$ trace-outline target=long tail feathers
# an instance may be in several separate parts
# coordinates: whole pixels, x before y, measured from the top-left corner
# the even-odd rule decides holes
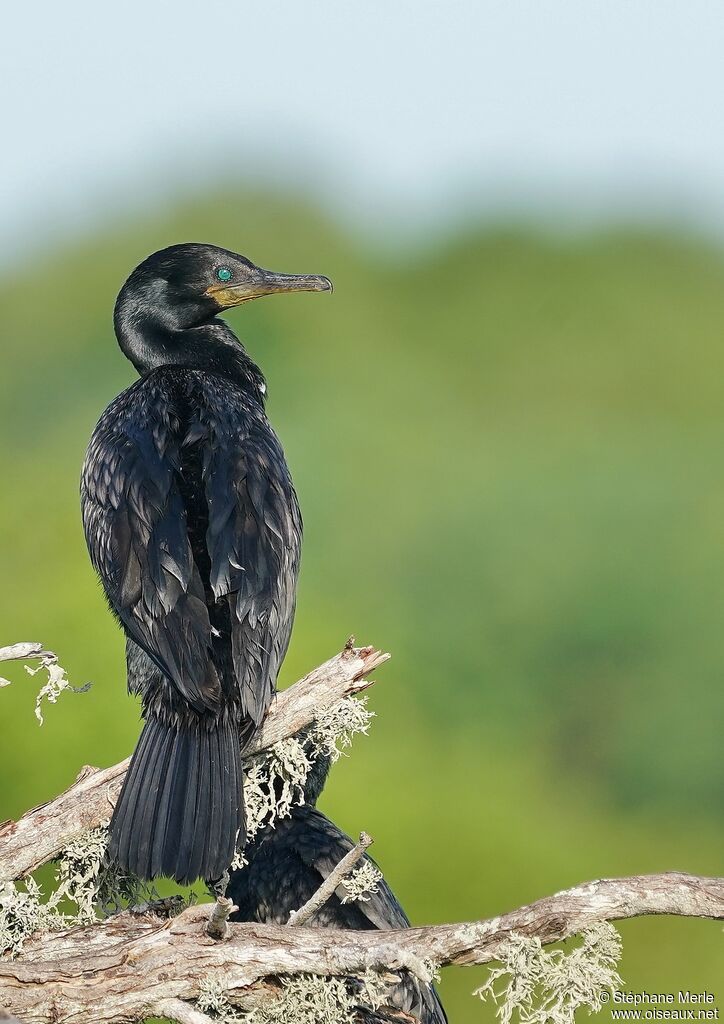
[[[146,880],[161,876],[172,877],[182,885],[200,878],[214,880],[221,877],[232,861],[237,847],[244,844],[244,817],[240,747],[238,728],[233,721],[218,720],[213,723],[196,722],[171,725],[153,717],[146,722],[133,757],[112,820],[108,854],[120,867]]]

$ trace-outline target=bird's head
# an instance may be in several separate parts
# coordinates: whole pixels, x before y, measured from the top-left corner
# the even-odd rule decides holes
[[[262,296],[288,292],[311,291],[332,291],[332,283],[326,276],[278,273],[260,268],[244,256],[216,246],[197,243],[185,243],[168,247],[149,256],[131,274],[120,292],[116,303],[114,321],[121,348],[141,371],[164,362],[177,363],[185,347],[182,334],[214,322],[219,313]],[[164,349],[154,361],[150,360],[150,349]],[[208,337],[212,342],[215,335],[212,331]]]
[[[260,268],[244,256],[216,246],[196,243],[186,243],[171,246],[152,254],[133,270],[118,299],[135,299],[138,305],[156,313],[169,326],[180,329],[197,326],[225,310],[262,296],[292,291],[332,291],[332,283],[326,276],[283,274]]]

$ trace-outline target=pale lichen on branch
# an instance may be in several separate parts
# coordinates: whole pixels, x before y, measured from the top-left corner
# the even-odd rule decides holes
[[[474,992],[482,999],[492,999],[496,1004],[496,1013],[502,1024],[511,1024],[516,1019],[522,1024],[572,1024],[578,1009],[585,1008],[591,1013],[598,1013],[602,1009],[606,995],[624,984],[616,969],[621,956],[622,946],[619,932],[609,923],[604,921],[581,933],[580,944],[569,950],[546,950],[538,938],[512,934],[500,954],[501,966],[492,969],[486,982]]]
[[[0,883],[0,953],[4,956],[15,956],[20,953],[29,937],[39,932],[59,931],[72,926],[74,919],[72,915],[62,913],[58,908],[63,898],[62,893],[51,893],[46,901],[42,889],[33,877],[29,876],[24,882],[10,882]]]
[[[152,903],[159,898],[154,885],[122,871],[107,859],[108,821],[93,828],[85,830],[70,840],[56,862],[57,892],[76,905],[75,921],[80,924],[94,923],[99,915],[106,916],[126,907]]]
[[[122,872],[106,859],[107,823],[80,833],[70,841],[55,863],[55,888],[46,896],[32,874],[17,882],[8,881],[0,884],[0,957],[15,957],[22,949],[27,939],[39,931],[61,931],[75,926],[92,924],[102,917],[128,906],[153,901],[157,896],[154,886]]]
[[[298,735],[287,737],[247,761],[244,771],[244,793],[247,839],[251,842],[261,828],[273,826],[275,821],[288,817],[294,807],[304,804],[304,790],[309,773],[318,758],[326,755],[333,763],[346,752],[356,734],[367,734],[374,714],[367,707],[367,699],[348,695],[323,710],[315,720]],[[232,868],[241,867],[245,863],[243,853],[239,853],[233,863]]]
[[[63,692],[83,693],[90,689],[91,684],[87,683],[80,687],[73,686],[69,681],[65,670],[59,663],[57,655],[52,651],[44,649],[41,643],[26,642],[0,648],[0,661],[20,661],[39,660],[40,664],[35,667],[24,664],[25,671],[33,676],[42,671],[47,672],[48,679],[37,694],[35,704],[35,715],[40,725],[45,721],[42,712],[42,704],[45,699],[51,704],[55,704]],[[0,677],[0,687],[11,685],[9,680]]]
[[[340,884],[340,888],[344,890],[344,895],[341,902],[345,904],[352,902],[369,902],[372,895],[378,891],[379,885],[383,878],[382,873],[370,859],[364,861],[360,867],[353,871]]]
[[[382,1005],[390,986],[381,973],[369,970],[354,978],[323,976],[303,973],[282,979],[279,997],[268,1001],[255,1008],[243,1018],[246,1024],[356,1024],[360,1007],[374,1011]]]

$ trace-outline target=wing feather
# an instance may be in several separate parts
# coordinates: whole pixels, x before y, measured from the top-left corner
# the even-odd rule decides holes
[[[280,443],[259,406],[251,406],[241,390],[234,391],[235,401],[229,401],[228,385],[222,392],[214,378],[204,377],[202,395],[192,402],[199,415],[189,426],[186,443],[203,444],[203,481],[208,509],[207,547],[210,561],[210,586],[217,600],[226,600],[229,608],[233,667],[243,716],[258,726],[263,718],[273,694],[279,669],[286,653],[293,622],[302,530],[302,525],[297,500]]]
[[[186,512],[178,484],[180,468],[179,418],[174,390],[163,378],[145,378],[120,395],[106,410],[91,439],[82,474],[83,521],[89,550],[113,610],[130,635],[175,686],[181,696],[198,712],[217,708],[222,690],[210,659],[211,629],[203,585],[192,552],[187,531]]]

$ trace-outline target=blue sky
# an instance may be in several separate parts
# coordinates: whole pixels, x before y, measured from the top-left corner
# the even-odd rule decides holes
[[[41,231],[80,228],[109,208],[142,206],[187,189],[211,187],[221,171],[226,179],[267,178],[311,190],[358,222],[386,224],[424,219],[443,220],[476,206],[486,214],[510,207],[535,208],[543,215],[684,216],[724,232],[724,5],[703,0],[604,0],[465,0],[417,1],[277,0],[136,0],[15,3],[4,7],[0,56],[4,151],[0,167],[0,231],[11,244]]]

